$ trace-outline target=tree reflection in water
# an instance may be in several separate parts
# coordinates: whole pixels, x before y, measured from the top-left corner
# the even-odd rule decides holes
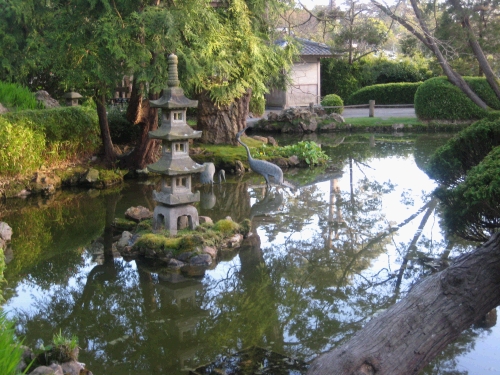
[[[237,222],[252,217],[252,233],[237,251],[224,253],[222,262],[200,279],[187,279],[144,260],[127,263],[113,254],[111,223],[114,217],[121,217],[132,196],[135,204],[148,205],[150,189],[136,190],[85,198],[87,205],[45,208],[46,221],[41,215],[38,224],[46,226],[33,231],[40,237],[13,240],[15,273],[8,274],[11,290],[6,308],[19,317],[20,334],[26,335],[26,344],[33,346],[40,340],[47,343],[60,328],[66,336],[77,335],[81,346],[80,360],[96,374],[153,373],[181,374],[183,368],[208,363],[219,357],[255,345],[307,360],[345,340],[374,315],[400,299],[419,278],[433,271],[423,265],[421,258],[444,259],[468,248],[468,244],[441,236],[438,222],[439,210],[427,191],[424,195],[397,185],[402,183],[399,179],[377,180],[372,173],[375,162],[390,169],[395,157],[413,169],[412,143],[378,144],[372,141],[350,143],[347,136],[328,151],[342,153],[344,157],[331,156],[345,164],[344,176],[302,187],[296,191],[273,189],[267,192],[245,178],[234,178],[208,192],[210,204],[200,207],[200,212],[217,220],[229,215]],[[434,374],[437,368],[455,371],[454,357],[472,349],[479,329],[470,329],[427,371]],[[46,233],[71,234],[75,247],[68,246],[51,256],[44,257],[56,240],[47,237]],[[388,199],[398,196],[397,209],[406,215],[396,223],[386,209]],[[15,224],[14,232],[19,233],[33,212],[18,213],[15,220],[1,219]],[[40,247],[31,258],[18,251],[37,241]],[[104,249],[103,259],[97,262],[91,250],[100,246]],[[100,228],[91,239],[83,228]],[[26,298],[22,288],[33,288],[33,298]],[[49,227],[54,222],[60,223],[56,229]]]

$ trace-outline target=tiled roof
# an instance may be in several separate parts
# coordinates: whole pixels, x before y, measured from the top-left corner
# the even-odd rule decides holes
[[[325,44],[316,42],[309,40],[301,38],[295,38],[301,46],[301,51],[300,55],[303,56],[330,57],[334,55],[331,52],[330,47]],[[284,48],[287,44],[287,40],[280,39],[274,42]]]
[[[323,43],[318,43],[310,40],[299,38],[295,38],[302,46],[301,52],[301,56],[321,56],[328,57],[332,56],[331,50],[327,45]]]

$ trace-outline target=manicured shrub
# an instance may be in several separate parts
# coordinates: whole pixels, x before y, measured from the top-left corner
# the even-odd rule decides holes
[[[397,104],[413,104],[415,94],[418,88],[422,83],[418,82],[416,83],[392,83],[369,86],[362,88],[351,95],[346,101],[346,105],[351,105],[368,104],[370,100],[375,100],[376,104],[384,105]]]
[[[500,228],[499,214],[500,210],[500,173],[500,147],[495,147],[478,165],[470,169],[464,182],[451,189],[443,187],[436,190],[435,194],[444,203],[443,216],[446,228],[451,233],[473,241],[485,241]]]
[[[455,185],[463,181],[469,170],[480,163],[490,152],[493,148],[500,145],[500,120],[490,121],[484,119],[476,122],[459,133],[444,145],[437,149],[430,159],[426,172],[433,179],[446,186]]]
[[[23,174],[33,172],[42,164],[47,166],[64,161],[71,161],[81,157],[93,154],[101,146],[100,133],[96,112],[82,107],[60,107],[60,108],[37,110],[30,110],[6,113],[0,117],[0,174]]]
[[[19,110],[33,109],[37,108],[37,102],[33,93],[30,92],[29,89],[14,83],[10,83],[0,82],[0,103],[9,108]]]
[[[488,111],[482,109],[472,102],[460,89],[449,82],[446,77],[437,77],[425,81],[418,89],[415,95],[415,110],[417,117],[422,120],[471,121],[481,119],[487,116]],[[496,97],[484,78],[478,78],[464,77],[465,80],[471,87],[491,108],[498,109],[500,106],[500,102]]]
[[[321,105],[325,107],[332,106],[342,106],[339,108],[326,108],[325,111],[330,114],[331,113],[335,113],[342,114],[344,109],[343,106],[344,105],[343,101],[341,97],[335,94],[329,94],[324,97],[321,102]]]

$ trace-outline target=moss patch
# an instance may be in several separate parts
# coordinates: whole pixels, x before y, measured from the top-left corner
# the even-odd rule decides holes
[[[135,230],[138,225],[137,223],[131,220],[124,219],[120,218],[115,218],[113,222],[113,226],[115,230],[120,231],[127,231],[131,232]]]

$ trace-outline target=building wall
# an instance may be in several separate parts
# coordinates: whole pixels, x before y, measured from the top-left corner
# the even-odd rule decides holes
[[[303,56],[300,61],[294,64],[291,73],[292,85],[285,91],[273,89],[270,93],[266,95],[266,105],[269,107],[282,107],[284,108],[296,106],[307,106],[311,103],[320,104],[320,65],[318,57],[313,57]]]

